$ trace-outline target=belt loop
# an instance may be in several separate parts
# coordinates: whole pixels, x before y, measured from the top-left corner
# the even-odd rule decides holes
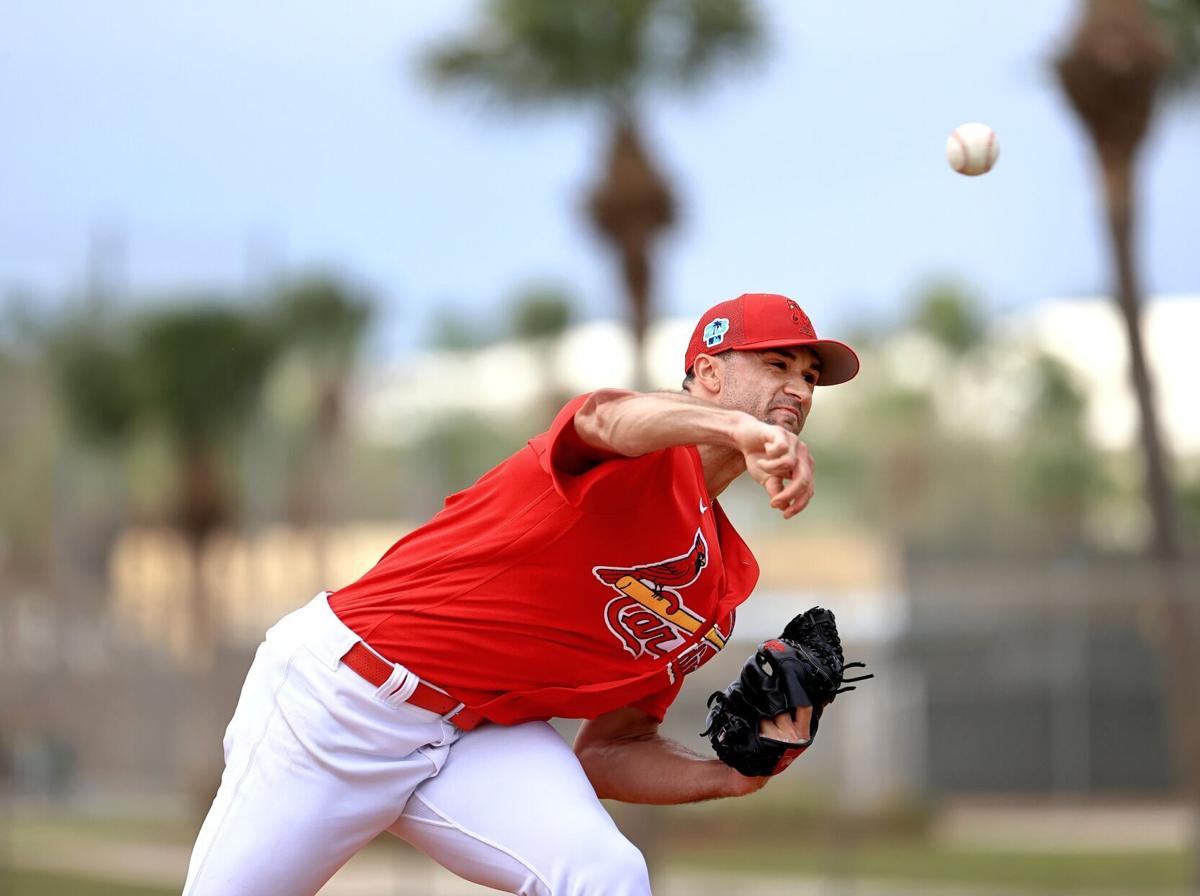
[[[380,699],[392,706],[399,706],[408,702],[419,683],[419,679],[402,665],[393,664],[393,671],[386,681],[378,689],[377,694]]]

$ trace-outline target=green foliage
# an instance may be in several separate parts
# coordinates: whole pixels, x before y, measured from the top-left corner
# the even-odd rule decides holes
[[[56,424],[47,393],[49,389],[36,364],[18,359],[0,350],[0,557],[10,570],[44,560],[48,557],[54,491],[53,470]]]
[[[50,335],[46,346],[62,403],[73,426],[87,440],[111,447],[129,441],[138,426],[160,426],[178,447],[215,443],[242,421],[253,406],[260,385],[281,341],[257,316],[212,302],[210,297],[197,297],[193,302],[157,307],[127,319],[86,316],[69,319]]]
[[[570,324],[575,312],[570,295],[563,290],[551,287],[542,287],[528,290],[517,297],[511,313],[513,335],[523,339],[552,339],[561,335]]]
[[[455,310],[451,306],[443,305],[435,311],[430,323],[429,341],[433,347],[448,350],[464,350],[478,348],[491,341],[489,335],[476,319]]]
[[[455,38],[435,48],[424,60],[425,71],[436,84],[469,89],[513,107],[528,107],[553,102],[600,101],[621,106],[643,89],[657,85],[694,86],[708,73],[750,54],[761,40],[757,12],[751,0],[620,0],[565,3],[554,0],[489,0],[484,9],[482,24],[472,33]]]
[[[1036,358],[1034,363],[1036,374],[1036,397],[1032,404],[1032,410],[1036,419],[1070,426],[1075,432],[1082,433],[1082,420],[1087,404],[1083,389],[1076,381],[1071,372],[1063,362],[1053,357],[1043,354]]]
[[[304,354],[321,367],[343,373],[356,355],[372,313],[371,301],[334,277],[326,275],[313,275],[284,284],[272,296],[272,323],[279,337],[285,345]]]
[[[196,448],[219,440],[242,423],[253,406],[264,376],[280,345],[278,336],[252,315],[200,299],[194,304],[167,307],[146,313],[135,325],[130,363],[137,381],[140,409],[154,422],[162,425],[175,445],[185,449]]]
[[[947,548],[1048,547],[1077,544],[1086,539],[1090,520],[1114,496],[1103,456],[1089,441],[1086,425],[1087,398],[1065,365],[1046,356],[1025,361],[991,351],[989,323],[965,290],[945,287],[924,292],[914,316],[947,350],[919,363],[920,374],[910,377],[910,358],[865,347],[863,373],[835,408],[841,418],[826,423],[819,396],[812,435],[805,434],[817,459],[821,503],[833,501],[851,508],[856,519],[891,532],[907,543]],[[973,408],[965,420],[949,415],[977,397],[993,394],[1000,375],[1028,401],[1005,409],[1007,427],[999,438],[986,413]]]
[[[1044,355],[1035,359],[1035,394],[1023,432],[1024,438],[1019,450],[1017,471],[1019,492],[1036,520],[1052,530],[1049,534],[1077,539],[1081,537],[1088,508],[1104,496],[1108,488],[1100,456],[1088,439],[1085,426],[1086,397],[1062,361]]]
[[[421,62],[433,84],[479,94],[511,109],[539,109],[566,103],[589,105],[604,114],[611,128],[611,151],[603,174],[590,192],[584,209],[619,261],[637,346],[643,345],[652,302],[649,286],[653,281],[652,245],[675,221],[676,203],[669,184],[656,169],[637,131],[637,104],[651,88],[697,88],[707,77],[732,62],[752,58],[760,40],[760,20],[754,0],[609,0],[605,2],[562,2],[558,0],[486,0],[478,27],[433,47]],[[644,360],[639,352],[635,362],[634,382],[645,382]]]
[[[953,283],[938,283],[924,290],[918,297],[912,320],[914,326],[932,337],[952,354],[961,356],[976,348],[984,341],[987,331],[987,319],[976,296]]]
[[[1169,81],[1175,87],[1186,87],[1195,85],[1200,76],[1200,0],[1148,0],[1151,9],[1158,20],[1171,47],[1171,65],[1169,71]]]
[[[404,465],[413,490],[417,509],[431,514],[439,508],[447,495],[464,489],[523,444],[531,432],[525,421],[508,420],[506,425],[472,413],[465,413],[445,418],[436,424],[407,450]]]
[[[130,364],[128,341],[102,320],[90,316],[68,320],[59,331],[51,335],[47,348],[62,403],[70,421],[84,438],[102,446],[114,447],[129,437],[138,416],[138,392],[135,373]]]
[[[157,306],[126,316],[106,315],[97,309],[50,329],[45,343],[60,402],[73,429],[85,441],[103,447],[126,466],[124,493],[111,495],[114,504],[135,493],[147,477],[141,449],[159,440],[175,489],[154,488],[154,494],[174,491],[174,505],[164,513],[194,540],[200,540],[227,518],[233,502],[225,481],[227,454],[248,417],[257,405],[261,384],[280,346],[280,337],[259,314],[216,303],[211,296],[196,296],[185,302]],[[87,466],[75,460],[73,476]]]
[[[1190,480],[1183,483],[1180,490],[1180,502],[1183,512],[1185,525],[1192,534],[1191,543],[1195,544],[1200,542],[1200,472]]]

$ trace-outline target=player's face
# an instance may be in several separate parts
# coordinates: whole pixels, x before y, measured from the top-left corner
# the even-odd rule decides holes
[[[755,351],[734,351],[726,353],[726,376],[722,392],[725,402],[764,421],[798,433],[802,430],[812,405],[814,388],[820,377],[820,360],[812,350],[798,346]]]

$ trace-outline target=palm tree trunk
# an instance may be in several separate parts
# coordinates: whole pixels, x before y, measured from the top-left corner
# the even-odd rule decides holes
[[[1175,499],[1141,332],[1142,299],[1133,251],[1135,194],[1134,166],[1155,110],[1158,91],[1170,64],[1171,47],[1151,16],[1150,5],[1140,0],[1082,0],[1082,14],[1076,33],[1056,62],[1061,83],[1072,106],[1091,137],[1101,169],[1116,283],[1115,296],[1128,338],[1131,378],[1140,411],[1140,438],[1145,470],[1145,492],[1152,520],[1150,551],[1158,577],[1153,590],[1162,626],[1164,692],[1176,761],[1183,786],[1194,808],[1200,809],[1200,724],[1191,695],[1200,662],[1192,656],[1200,629],[1200,608],[1185,601]],[[1194,828],[1192,892],[1200,896],[1200,822]]]
[[[1133,210],[1134,179],[1133,160],[1129,158],[1110,158],[1102,160],[1108,226],[1117,282],[1116,299],[1125,327],[1131,366],[1130,373],[1140,413],[1140,436],[1145,467],[1146,487],[1153,523],[1151,548],[1154,558],[1173,564],[1180,559],[1178,524],[1173,491],[1158,415],[1156,397],[1144,347],[1141,322],[1142,301],[1133,248],[1134,215]]]
[[[190,580],[188,584],[189,661],[199,670],[207,669],[212,662],[218,638],[217,625],[204,574],[204,553],[210,536],[227,518],[226,499],[211,449],[205,443],[186,446],[182,454],[181,489],[177,511],[177,524],[187,544],[190,558]]]
[[[588,210],[592,223],[619,258],[629,311],[634,350],[634,388],[642,391],[648,388],[644,349],[647,329],[652,315],[652,256],[655,240],[675,223],[676,203],[669,184],[650,157],[633,114],[625,106],[613,109],[611,138],[605,173],[590,192]]]
[[[648,248],[644,243],[622,247],[622,268],[631,314],[631,331],[633,346],[633,388],[638,391],[647,391],[650,387],[645,348],[650,316],[651,298],[651,266]]]
[[[1130,359],[1130,373],[1140,413],[1140,435],[1147,495],[1152,519],[1151,554],[1155,562],[1157,591],[1161,596],[1162,635],[1165,651],[1164,690],[1172,732],[1172,744],[1184,787],[1197,816],[1193,823],[1191,892],[1200,896],[1200,722],[1195,711],[1193,686],[1200,677],[1200,662],[1194,646],[1200,642],[1200,609],[1186,599],[1176,508],[1167,454],[1161,435],[1155,393],[1144,347],[1141,322],[1142,299],[1133,248],[1134,220],[1134,158],[1127,154],[1111,152],[1101,155],[1107,218],[1117,285],[1116,300],[1125,325]]]
[[[317,580],[316,588],[332,588],[329,565],[330,535],[335,523],[335,498],[339,490],[341,471],[345,467],[340,456],[342,449],[342,403],[343,385],[338,378],[329,378],[320,384],[318,392],[318,407],[309,477],[312,505],[311,529]]]

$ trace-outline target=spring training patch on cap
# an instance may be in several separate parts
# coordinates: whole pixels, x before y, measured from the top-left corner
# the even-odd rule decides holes
[[[729,320],[726,318],[716,318],[705,327],[703,334],[706,347],[711,348],[723,342],[725,335],[729,329]]]

